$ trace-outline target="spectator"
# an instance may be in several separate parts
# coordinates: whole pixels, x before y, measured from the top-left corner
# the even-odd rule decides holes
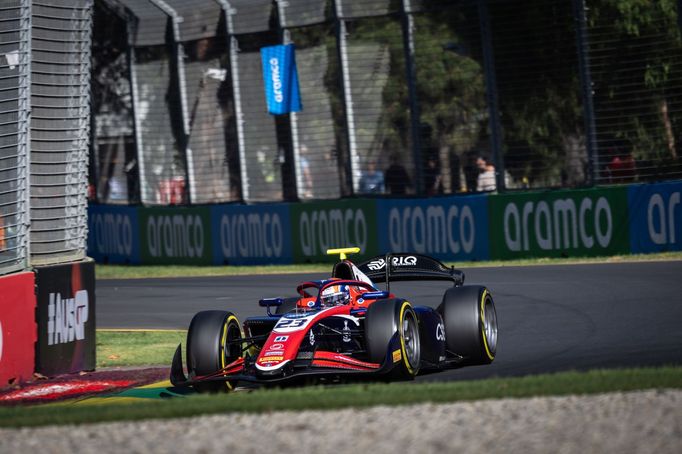
[[[477,166],[479,170],[479,174],[477,180],[477,192],[488,191],[496,191],[496,182],[495,167],[485,156],[479,156],[476,161]]]
[[[400,162],[399,154],[395,153],[391,155],[390,161],[390,165],[385,172],[385,184],[389,194],[394,195],[406,195],[408,187],[411,187],[411,180],[404,166]]]
[[[631,153],[624,153],[613,157],[607,167],[608,172],[610,176],[610,183],[629,183],[635,181],[636,169],[635,161]]]
[[[128,201],[127,180],[126,174],[117,173],[119,174],[114,174],[109,178],[108,183],[109,190],[107,199],[111,202],[121,202]]]
[[[430,154],[427,159],[424,171],[424,189],[426,196],[430,196],[444,193],[443,189],[441,171],[441,167],[436,154]]]
[[[384,175],[381,171],[377,170],[376,163],[375,161],[369,161],[367,171],[363,173],[359,183],[359,192],[367,194],[380,194],[384,193],[385,189]]]

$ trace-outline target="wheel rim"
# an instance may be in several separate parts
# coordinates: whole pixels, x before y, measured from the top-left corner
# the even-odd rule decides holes
[[[486,299],[484,309],[484,330],[488,347],[491,353],[494,355],[496,351],[497,338],[498,332],[496,313],[492,299],[488,296]]]
[[[419,366],[420,356],[420,342],[417,321],[413,311],[409,310],[404,313],[402,325],[402,335],[404,343],[406,360],[413,368]]]
[[[225,345],[223,347],[225,358],[225,366],[240,356],[241,351],[241,347],[239,343],[234,343],[235,340],[239,340],[241,337],[241,333],[239,327],[232,323],[230,323],[227,328],[227,332]]]

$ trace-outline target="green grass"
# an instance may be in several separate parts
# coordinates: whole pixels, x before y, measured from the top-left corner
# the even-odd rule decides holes
[[[313,264],[246,266],[198,266],[164,265],[155,266],[149,265],[110,265],[96,264],[96,279],[132,279],[155,278],[184,277],[219,276],[273,274],[298,273],[331,272],[332,264]]]
[[[178,344],[185,344],[186,331],[178,330],[146,330],[142,331],[130,330],[100,330],[97,333],[96,353],[97,367],[122,366],[165,365],[170,365],[173,355]]]
[[[215,276],[248,275],[331,272],[331,263],[313,264],[250,266],[184,266],[174,265],[156,266],[108,265],[96,264],[96,279],[122,279]],[[463,269],[474,267],[527,266],[538,265],[557,265],[591,263],[611,263],[637,261],[682,260],[682,252],[666,252],[666,253],[612,256],[607,257],[539,258],[504,261],[462,262],[451,262],[447,264]]]
[[[596,370],[585,372],[569,372],[513,378],[498,378],[483,380],[436,383],[357,384],[353,385],[263,390],[223,395],[191,395],[183,398],[105,405],[64,405],[0,408],[0,426],[9,427],[36,426],[59,424],[77,424],[110,421],[184,417],[206,414],[253,412],[257,413],[284,410],[338,409],[352,407],[359,408],[380,405],[399,405],[429,402],[440,403],[498,398],[517,398],[535,396],[581,395],[616,391],[629,391],[643,389],[659,389],[682,388],[682,366],[655,368]]]

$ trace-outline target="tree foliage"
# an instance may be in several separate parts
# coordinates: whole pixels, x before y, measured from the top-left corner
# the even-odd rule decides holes
[[[603,119],[597,118],[598,131],[602,138],[611,136],[627,146],[638,160],[664,163],[680,154],[682,123],[682,43],[675,0],[661,0],[654,2],[643,0],[601,0],[592,2],[589,20],[591,35],[591,50],[598,58],[599,70],[594,71],[595,101],[597,109],[608,108],[609,116]]]

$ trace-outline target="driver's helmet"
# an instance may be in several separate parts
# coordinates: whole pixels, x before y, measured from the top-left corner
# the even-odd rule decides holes
[[[322,292],[320,300],[323,307],[328,307],[348,304],[350,301],[350,291],[348,285],[333,285],[328,287]]]

